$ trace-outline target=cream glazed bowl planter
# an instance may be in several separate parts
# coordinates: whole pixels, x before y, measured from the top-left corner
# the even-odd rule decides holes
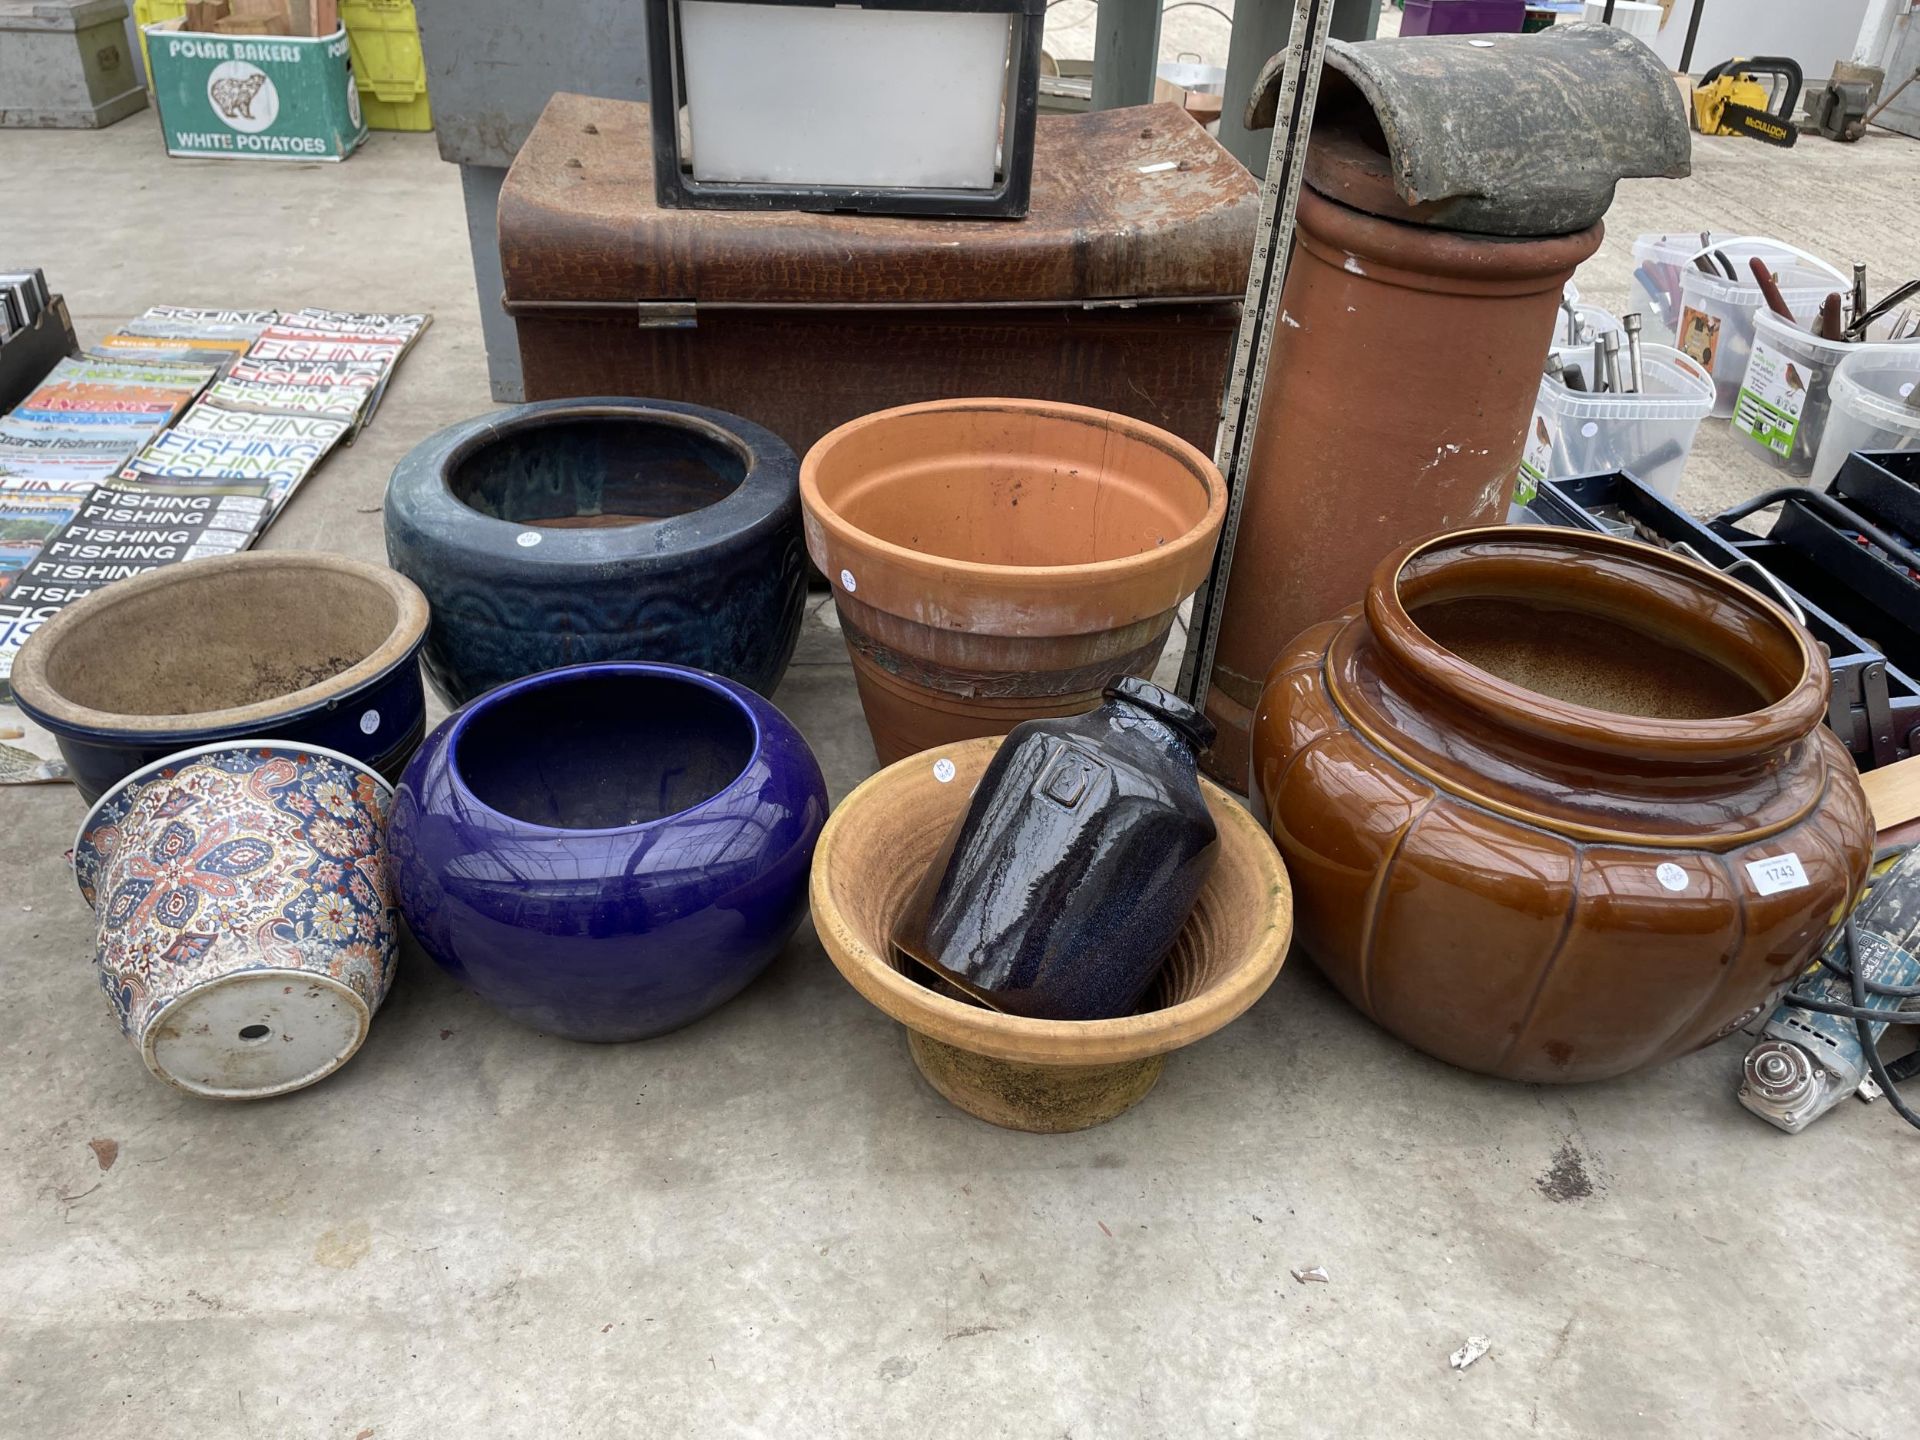
[[[155,1076],[191,1094],[218,1099],[264,1098],[325,1079],[356,1053],[391,985],[396,963],[395,911],[389,879],[386,828],[394,792],[378,772],[339,752],[281,741],[241,740],[199,747],[148,765],[117,783],[92,806],[73,849],[76,879],[98,922],[94,967],[123,1029]]]

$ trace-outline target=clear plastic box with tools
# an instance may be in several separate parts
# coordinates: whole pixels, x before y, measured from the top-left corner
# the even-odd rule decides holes
[[[1669,498],[1675,494],[1700,423],[1713,407],[1714,387],[1701,365],[1666,345],[1641,345],[1643,386],[1639,392],[1598,393],[1575,389],[1550,374],[1543,374],[1524,447],[1516,504],[1525,504],[1540,480],[1625,469],[1651,489]],[[1591,348],[1554,350],[1564,365],[1580,364],[1586,379],[1593,366]]]

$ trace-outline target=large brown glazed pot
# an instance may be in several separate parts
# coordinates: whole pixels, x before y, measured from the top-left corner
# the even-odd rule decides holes
[[[1504,517],[1564,283],[1601,242],[1601,225],[1568,235],[1524,239],[1464,234],[1365,213],[1308,188],[1299,195],[1299,244],[1289,269],[1249,460],[1248,482],[1206,709],[1220,731],[1207,763],[1210,773],[1236,788],[1247,783],[1247,732],[1264,676],[1285,644],[1306,627],[1359,601],[1379,557],[1415,537]],[[1377,185],[1349,197],[1389,208]],[[1308,178],[1330,186],[1325,155]]]
[[[1705,1046],[1771,1004],[1838,923],[1868,871],[1875,830],[1849,756],[1822,724],[1830,683],[1823,657],[1805,630],[1738,582],[1669,552],[1600,535],[1526,526],[1465,529],[1403,546],[1379,565],[1362,605],[1302,633],[1277,661],[1254,723],[1254,797],[1295,879],[1301,944],[1358,1008],[1412,1045],[1465,1068],[1524,1081],[1578,1081],[1612,1077]]]
[[[1225,487],[1215,466],[1193,446],[1148,424],[1111,412],[1060,403],[1015,399],[965,399],[892,408],[843,425],[816,442],[802,462],[800,486],[808,550],[830,582],[870,730],[883,765],[934,745],[1005,732],[1031,718],[1079,713],[1097,705],[1108,681],[1153,670],[1177,608],[1207,573],[1225,506]]]
[[[812,913],[822,944],[848,983],[878,1008],[907,1027],[910,1054],[922,1075],[944,1098],[977,1117],[1004,1127],[1047,1134],[1082,1129],[1113,1119],[1139,1102],[1158,1081],[1168,1054],[1212,1034],[1240,1015],[1270,986],[1285,958],[1292,931],[1292,898],[1286,870],[1256,820],[1225,791],[1202,782],[1219,837],[1218,858],[1153,988],[1137,1014],[1087,1021],[1035,1019],[991,1010],[969,1000],[899,953],[891,940],[896,922],[1002,741],[991,736],[942,747],[901,761],[871,777],[834,810],[815,850],[811,880]]]

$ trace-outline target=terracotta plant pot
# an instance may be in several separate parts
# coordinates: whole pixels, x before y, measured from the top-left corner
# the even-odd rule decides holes
[[[829,579],[875,748],[883,764],[938,744],[1005,732],[1026,719],[1081,713],[1096,706],[1108,681],[1153,670],[1177,608],[1207,573],[1224,510],[1226,489],[1215,466],[1194,447],[1155,427],[1117,414],[1066,404],[1020,399],[964,399],[900,407],[847,423],[818,440],[802,461],[800,486],[809,553]]]
[[[330,1075],[358,1051],[394,976],[396,927],[388,876],[386,823],[393,792],[378,774],[343,754],[290,743],[247,741],[206,746],[170,757],[123,779],[90,810],[74,846],[75,879],[98,920],[94,966],[123,1028],[154,1075],[189,1093],[215,1099],[261,1099],[304,1087]]]
[[[1377,568],[1363,606],[1304,632],[1280,658],[1263,695],[1254,730],[1254,796],[1298,886],[1301,944],[1357,1007],[1410,1044],[1464,1068],[1524,1081],[1582,1081],[1616,1076],[1705,1046],[1771,1006],[1828,936],[1865,879],[1875,831],[1850,758],[1824,724],[1830,680],[1824,656],[1804,629],[1739,582],[1670,552],[1597,534],[1533,527],[1490,527],[1449,533],[1401,547]]]
[[[909,1051],[921,1073],[942,1096],[977,1117],[1011,1129],[1048,1133],[1077,1130],[1109,1121],[1139,1102],[1158,1080],[1167,1054],[1214,1033],[1251,1006],[1278,975],[1291,933],[1291,893],[1284,865],[1252,817],[1216,785],[1204,788],[1219,834],[1218,859],[1144,1009],[1126,1017],[1087,1021],[1044,1020],[999,1013],[940,990],[927,970],[895,952],[888,939],[927,866],[1002,742],[996,737],[964,741],[904,759],[868,779],[835,810],[819,840],[811,877],[812,915],[823,945],[843,976],[868,1000],[908,1028]]]
[[[76,787],[89,802],[141,766],[191,747],[238,738],[286,739],[339,751],[395,780],[425,733],[425,697],[417,657],[428,627],[427,601],[411,582],[389,570],[332,554],[250,552],[170,566],[117,582],[67,606],[37,629],[18,655],[10,681],[20,708],[55,735]]]
[[[1250,455],[1248,479],[1206,708],[1220,732],[1206,762],[1208,772],[1237,789],[1247,784],[1248,730],[1263,680],[1282,647],[1301,630],[1360,600],[1379,557],[1419,536],[1505,517],[1563,285],[1602,240],[1599,223],[1574,234],[1523,239],[1451,232],[1370,213],[1315,192],[1332,160],[1316,131],[1315,161],[1298,203],[1299,244],[1288,273]],[[1394,201],[1382,177],[1340,192],[1356,203],[1391,211]]]

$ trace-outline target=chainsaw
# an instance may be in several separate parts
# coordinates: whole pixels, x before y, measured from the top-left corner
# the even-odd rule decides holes
[[[1755,57],[1725,61],[1709,69],[1693,90],[1693,118],[1696,131],[1705,135],[1744,135],[1776,146],[1791,147],[1800,133],[1791,116],[1799,100],[1803,79],[1799,63],[1787,57]],[[1777,77],[1785,83],[1778,90],[1769,86],[1762,77]]]

